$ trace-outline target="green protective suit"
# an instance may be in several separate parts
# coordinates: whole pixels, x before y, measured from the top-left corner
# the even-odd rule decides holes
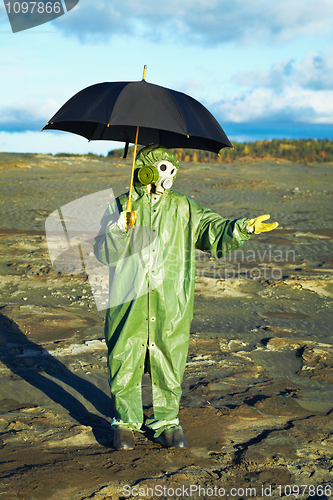
[[[178,424],[177,417],[181,395],[181,385],[187,358],[190,327],[193,315],[195,276],[195,249],[210,251],[213,257],[220,257],[242,245],[250,236],[246,229],[248,218],[227,219],[203,207],[193,199],[170,189],[161,194],[148,194],[147,187],[137,181],[137,172],[140,167],[162,160],[168,160],[179,169],[178,161],[170,151],[155,145],[142,149],[136,158],[132,210],[136,211],[135,227],[125,232],[118,227],[117,222],[122,211],[126,209],[128,193],[120,196],[111,203],[101,222],[101,229],[94,242],[94,252],[99,261],[110,266],[110,301],[106,316],[105,335],[108,348],[108,364],[109,382],[116,415],[113,419],[112,426],[120,426],[139,430],[143,422],[141,383],[144,372],[149,372],[152,384],[154,415],[145,423],[156,431],[155,436],[159,435],[165,428]]]

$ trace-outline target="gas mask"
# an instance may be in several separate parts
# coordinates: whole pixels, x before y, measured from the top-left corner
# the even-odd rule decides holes
[[[162,160],[157,162],[151,166],[144,166],[139,169],[138,174],[138,179],[142,185],[154,184],[156,193],[161,194],[163,193],[165,189],[170,189],[173,183],[173,179],[177,172],[177,168],[168,160]]]

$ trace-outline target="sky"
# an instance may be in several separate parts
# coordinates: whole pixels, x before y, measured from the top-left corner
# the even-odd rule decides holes
[[[78,4],[65,14],[50,22],[16,33],[12,32],[3,1],[0,5],[0,152],[9,152],[106,154],[112,149],[124,146],[116,142],[98,141],[87,142],[85,138],[64,132],[40,131],[57,110],[73,95],[87,86],[106,81],[137,81],[142,79],[144,65],[147,65],[146,81],[152,83],[185,92],[205,105],[216,118],[231,141],[252,141],[278,138],[333,139],[333,0],[182,0],[83,0],[79,0]]]

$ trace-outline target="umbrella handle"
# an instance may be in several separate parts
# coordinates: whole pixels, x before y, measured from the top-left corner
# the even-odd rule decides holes
[[[139,131],[139,126],[137,126],[136,130],[136,134],[133,155],[132,166],[130,184],[128,199],[125,215],[125,220],[127,223],[127,228],[133,227],[135,220],[136,212],[132,210],[132,199],[131,201],[133,186],[134,174],[136,154],[137,152],[137,147]],[[147,66],[145,64],[144,69],[143,76],[143,80],[145,80]]]
[[[132,193],[133,189],[134,171],[135,164],[136,152],[138,146],[139,130],[139,126],[137,126],[136,129],[134,148],[133,154],[132,167],[130,184],[130,188],[128,194],[128,199],[126,209],[124,213],[125,217],[126,225],[126,229],[134,226],[136,212],[132,211]],[[146,63],[143,69],[143,75],[142,80],[146,80],[146,74],[147,68]],[[127,151],[124,156],[126,158]]]
[[[136,131],[135,143],[134,147],[132,165],[130,184],[128,199],[126,210],[126,219],[128,224],[127,227],[133,227],[135,220],[135,213],[132,209],[132,199],[131,201],[133,186],[135,163],[137,148],[139,130],[139,126],[137,126]],[[128,215],[130,215],[129,219]]]
[[[126,210],[122,212],[124,216],[125,222],[125,228],[126,230],[133,227],[135,222],[136,214],[136,212],[131,210]]]

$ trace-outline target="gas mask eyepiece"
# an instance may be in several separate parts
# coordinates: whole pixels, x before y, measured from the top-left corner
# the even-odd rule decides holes
[[[139,182],[144,185],[154,184],[156,189],[156,193],[161,194],[163,193],[165,189],[170,189],[173,183],[173,179],[177,172],[177,168],[168,160],[157,161],[153,166],[144,166],[139,169],[137,174]]]
[[[159,173],[156,167],[154,166],[143,166],[138,170],[138,174],[137,174],[139,182],[144,185],[155,184],[156,182],[159,178]]]
[[[155,183],[156,188],[156,192],[162,194],[165,189],[170,189],[173,183],[173,179],[177,172],[177,168],[168,160],[163,160],[154,164],[154,166],[157,170],[159,174],[159,178]]]

